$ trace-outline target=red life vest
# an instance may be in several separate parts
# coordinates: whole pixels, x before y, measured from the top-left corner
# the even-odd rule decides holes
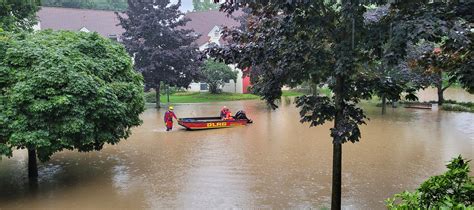
[[[233,119],[232,114],[229,110],[226,114],[225,120],[232,120]]]

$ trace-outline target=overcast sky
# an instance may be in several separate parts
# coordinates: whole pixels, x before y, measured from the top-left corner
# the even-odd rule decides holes
[[[181,10],[184,12],[191,11],[193,10],[192,1],[193,0],[181,0],[182,4],[181,6]],[[174,3],[178,2],[178,0],[171,0],[171,2],[175,2]]]

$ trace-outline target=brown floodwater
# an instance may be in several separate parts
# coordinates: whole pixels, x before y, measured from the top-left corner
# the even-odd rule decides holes
[[[329,130],[331,123],[318,127],[309,128],[307,124],[299,124],[298,111],[288,98],[282,100],[280,109],[271,110],[261,101],[241,101],[221,103],[174,105],[178,117],[187,117],[216,115],[222,106],[226,105],[234,111],[244,109],[255,123],[242,127],[196,131],[187,131],[177,127],[171,132],[164,132],[162,111],[158,112],[154,109],[147,109],[142,115],[143,125],[134,129],[131,137],[114,146],[107,146],[100,152],[81,153],[68,151],[55,154],[50,161],[39,165],[39,182],[37,187],[29,187],[26,176],[27,159],[25,151],[15,151],[13,158],[0,160],[0,209],[50,208],[67,209],[156,209],[171,208],[175,209],[270,208],[321,208],[330,206],[331,184],[332,148]],[[413,190],[424,180],[445,170],[444,166],[451,158],[460,154],[469,159],[474,159],[474,113],[465,113],[398,108],[388,108],[386,116],[380,115],[380,107],[364,106],[370,118],[368,125],[362,127],[362,140],[356,144],[348,143],[343,146],[343,207],[347,209],[384,209],[384,199],[404,190]]]

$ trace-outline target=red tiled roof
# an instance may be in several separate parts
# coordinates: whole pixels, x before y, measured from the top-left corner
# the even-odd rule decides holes
[[[120,26],[116,25],[120,23],[118,19],[113,11],[94,10],[82,9],[63,8],[47,7],[42,7],[40,11],[38,11],[37,15],[41,25],[41,29],[65,30],[78,31],[84,27],[91,31],[97,32],[103,36],[107,37],[109,35],[121,35],[125,30]]]
[[[106,37],[109,35],[121,35],[125,30],[120,26],[118,26],[119,21],[114,12],[112,11],[64,8],[46,7],[42,7],[37,15],[41,25],[41,29],[66,30],[77,31],[84,27],[91,31],[97,32]],[[185,15],[186,17],[192,19],[183,28],[188,29],[192,29],[199,34],[201,34],[200,38],[195,42],[200,46],[208,42],[209,40],[208,34],[214,26],[226,26],[231,27],[240,25],[239,23],[222,12],[216,11],[207,11],[203,12],[190,12]],[[241,13],[235,11],[234,15],[240,15]]]

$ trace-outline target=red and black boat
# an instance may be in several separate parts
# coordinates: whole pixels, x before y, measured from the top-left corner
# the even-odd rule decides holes
[[[179,118],[178,120],[178,124],[189,130],[207,129],[224,128],[232,127],[237,126],[243,126],[253,122],[252,120],[248,119],[243,111],[240,111],[236,113],[236,115],[230,120],[224,120],[219,117],[207,117],[185,118]]]

